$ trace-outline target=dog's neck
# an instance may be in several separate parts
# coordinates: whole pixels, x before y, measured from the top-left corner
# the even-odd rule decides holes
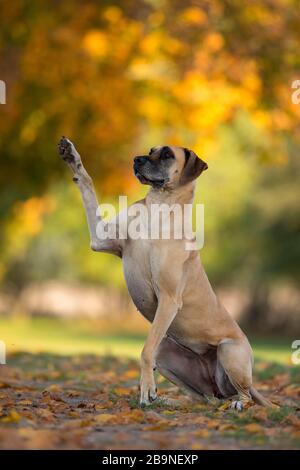
[[[174,188],[151,188],[148,193],[146,197],[146,205],[157,204],[165,204],[169,205],[178,204],[182,206],[185,204],[193,204],[196,183],[193,181],[183,186],[179,186]]]

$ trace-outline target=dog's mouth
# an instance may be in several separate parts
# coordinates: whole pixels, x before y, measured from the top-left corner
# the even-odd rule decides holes
[[[139,180],[142,184],[149,184],[152,186],[160,188],[161,187],[167,182],[167,179],[151,179],[147,177],[142,174],[135,168],[134,167],[134,171],[135,175]]]

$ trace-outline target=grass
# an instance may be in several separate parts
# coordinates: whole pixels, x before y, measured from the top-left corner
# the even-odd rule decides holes
[[[54,318],[28,317],[5,317],[0,317],[0,339],[6,343],[7,355],[19,351],[24,351],[33,353],[46,352],[62,355],[92,354],[121,356],[135,358],[139,357],[146,335],[145,331],[140,333],[131,332],[128,328],[124,331],[120,331],[120,325],[114,327],[114,331],[103,327],[101,322],[82,320],[63,320]],[[273,339],[250,339],[256,359],[279,363],[280,364],[291,365],[291,340]]]
[[[127,357],[137,357],[141,349],[145,336],[143,333],[113,332],[101,331],[101,323],[90,322],[86,320],[64,320],[53,318],[31,317],[2,317],[0,320],[0,340],[5,342],[7,350],[7,354],[19,351],[24,351],[33,353],[48,352],[63,355],[86,354],[115,355],[123,355]]]
[[[165,398],[182,398],[183,393],[160,375],[156,374],[160,398],[145,409],[139,409],[138,379],[140,375],[139,356],[149,327],[132,323],[131,317],[113,322],[94,320],[64,320],[53,318],[9,316],[0,318],[0,339],[6,342],[8,367],[0,366],[0,449],[64,449],[73,448],[84,449],[115,448],[117,435],[118,449],[213,449],[298,449],[300,445],[299,387],[300,383],[299,366],[290,366],[290,340],[277,339],[250,338],[256,357],[255,382],[263,388],[263,394],[281,407],[269,410],[253,405],[241,414],[228,408],[229,400],[211,400],[207,403],[184,403],[171,406]]]
[[[292,351],[291,346],[293,339],[285,338],[250,338],[249,339],[252,346],[254,352],[255,358],[271,362],[274,362],[287,365],[291,365],[291,355]]]
[[[159,449],[300,449],[300,416],[298,410],[298,388],[295,381],[289,380],[290,367],[278,364],[272,369],[274,375],[264,382],[263,394],[282,407],[274,409],[267,409],[254,405],[239,413],[229,408],[229,400],[211,400],[207,403],[183,401],[183,393],[157,374],[159,398],[146,408],[141,409],[139,405],[138,378],[140,374],[139,361],[120,356],[76,355],[67,356],[48,353],[34,354],[21,352],[9,355],[9,367],[1,367],[0,400],[0,449],[7,449]],[[273,366],[265,361],[256,363],[260,371]],[[164,398],[177,398],[177,405]]]

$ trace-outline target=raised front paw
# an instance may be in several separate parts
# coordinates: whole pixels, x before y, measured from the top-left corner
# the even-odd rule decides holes
[[[80,169],[81,165],[81,160],[79,155],[75,147],[71,141],[64,136],[63,135],[59,142],[58,146],[59,154],[65,162],[66,161],[71,166],[74,171]]]
[[[157,388],[155,384],[154,377],[152,380],[152,378],[147,380],[146,379],[142,379],[140,385],[140,406],[142,407],[146,407],[146,406],[151,404],[157,397]]]
[[[72,143],[64,136],[62,136],[60,140],[58,145],[59,155],[62,156],[63,160],[70,162],[74,161],[74,156],[72,153]]]

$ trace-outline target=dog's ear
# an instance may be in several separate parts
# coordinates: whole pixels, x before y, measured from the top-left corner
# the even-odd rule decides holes
[[[180,184],[185,184],[194,180],[204,171],[208,168],[208,164],[201,159],[191,150],[184,148],[185,158],[185,164],[183,168],[180,180]]]

